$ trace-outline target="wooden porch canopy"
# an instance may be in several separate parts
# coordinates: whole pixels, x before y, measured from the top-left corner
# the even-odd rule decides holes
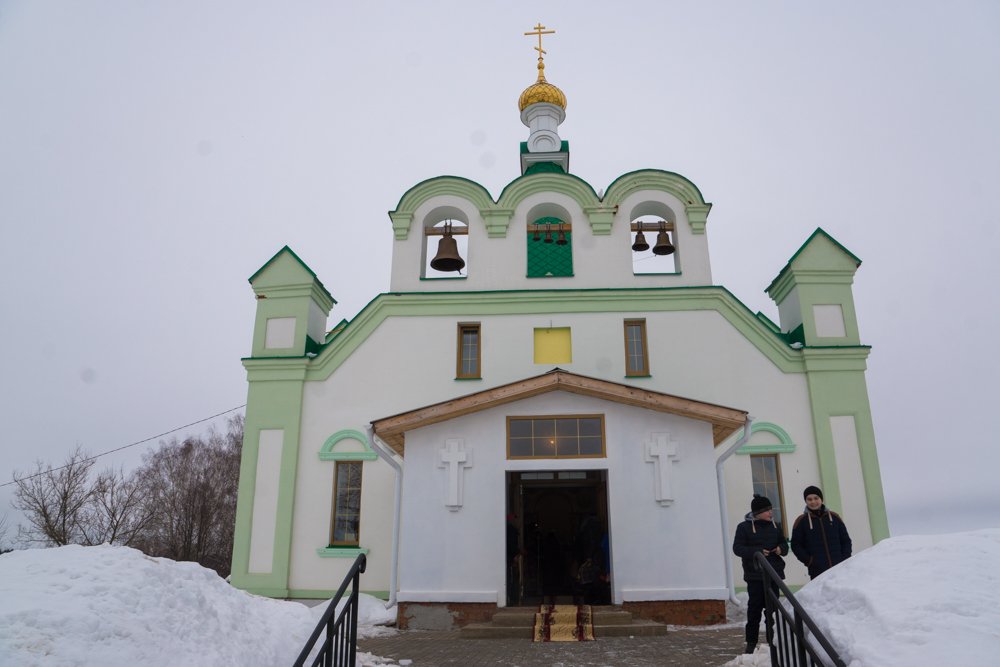
[[[404,453],[405,432],[465,415],[553,391],[563,391],[677,415],[711,423],[716,446],[745,425],[746,411],[703,402],[575,374],[557,368],[544,374],[507,384],[373,421],[372,426],[375,434],[402,457]]]

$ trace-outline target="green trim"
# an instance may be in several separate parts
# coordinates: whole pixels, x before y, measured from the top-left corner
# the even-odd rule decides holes
[[[523,175],[529,175],[539,173],[566,173],[564,169],[558,164],[551,162],[536,162],[527,167]]]
[[[368,461],[375,460],[379,457],[374,451],[365,435],[360,431],[349,429],[344,429],[329,437],[324,444],[319,452],[319,459],[325,461]],[[334,451],[336,444],[345,439],[352,439],[361,443],[366,448],[364,452],[339,452]]]
[[[777,425],[769,422],[756,422],[751,425],[751,437],[754,433],[761,432],[766,432],[774,435],[779,439],[779,444],[753,445],[745,445],[737,450],[736,454],[744,455],[786,453],[791,453],[796,450],[796,446],[784,429]],[[743,430],[741,428],[738,437],[742,437]]]
[[[257,278],[274,262],[283,254],[287,254],[292,258],[315,279],[316,283],[333,304],[337,303],[331,294],[325,288],[314,271],[286,244],[260,267],[247,281],[252,285]]]
[[[419,281],[428,281],[435,282],[439,281],[458,280],[466,280],[468,276],[464,275],[459,276],[452,276],[430,277],[423,276],[419,277]]]
[[[370,552],[368,548],[352,547],[326,547],[316,549],[316,554],[322,558],[348,558],[355,559],[362,554],[366,555]]]
[[[703,234],[711,204],[705,202],[700,190],[689,180],[675,173],[650,169],[633,171],[619,177],[608,187],[606,195],[602,200],[590,184],[575,175],[558,171],[550,171],[537,162],[524,174],[508,183],[494,202],[485,187],[471,180],[454,176],[441,176],[425,180],[411,187],[400,199],[395,210],[388,212],[396,240],[407,240],[414,220],[416,210],[430,198],[442,196],[455,196],[466,200],[478,209],[485,223],[489,238],[505,238],[514,211],[527,197],[539,193],[561,193],[577,202],[587,217],[594,235],[609,235],[617,206],[628,195],[641,190],[655,190],[668,192],[678,198],[684,205],[690,228],[694,234]]]
[[[642,190],[654,190],[667,192],[679,199],[684,206],[690,229],[695,234],[704,234],[707,221],[707,217],[713,204],[705,202],[702,194],[695,184],[679,174],[662,170],[644,169],[630,172],[619,177],[609,186],[603,200],[604,204],[612,209],[620,205],[629,195]]]
[[[805,372],[804,352],[811,353],[816,364],[825,362],[836,368],[849,368],[863,364],[869,350],[863,347],[822,350],[796,350],[788,346],[784,338],[763,323],[741,302],[722,286],[667,288],[512,290],[425,293],[421,292],[381,294],[368,303],[339,335],[323,347],[316,358],[307,361],[306,379],[312,381],[326,380],[388,317],[431,316],[461,316],[472,311],[484,315],[510,315],[611,312],[716,311],[780,369],[788,374]],[[255,379],[257,373],[267,373],[258,360],[243,360],[250,378]]]
[[[644,374],[642,375],[628,375],[623,377],[627,380],[637,379],[648,378],[654,377],[650,374]]]
[[[454,380],[457,381],[482,381],[482,377],[455,377]]]
[[[868,394],[864,374],[864,366],[841,365],[835,368],[832,364],[812,365],[808,360],[811,355],[831,352],[831,350],[807,350],[804,355],[807,359],[807,378],[819,466],[821,486],[824,490],[824,500],[829,507],[843,507],[842,502],[830,418],[837,416],[853,416],[872,539],[875,543],[890,536]]]

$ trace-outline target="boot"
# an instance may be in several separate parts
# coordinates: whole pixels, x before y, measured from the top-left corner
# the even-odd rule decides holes
[[[757,644],[748,642],[746,645],[744,653],[747,654],[753,654],[755,650]]]

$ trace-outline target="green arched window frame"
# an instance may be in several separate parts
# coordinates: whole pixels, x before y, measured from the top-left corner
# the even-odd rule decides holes
[[[327,439],[319,452],[319,459],[325,461],[368,461],[375,460],[379,457],[368,441],[367,437],[359,431],[351,429],[344,429],[334,434]],[[351,451],[337,452],[337,444],[347,439],[356,440],[363,445],[365,451]]]
[[[367,438],[362,432],[351,429],[344,429],[330,436],[319,451],[319,459],[323,461],[370,461],[378,458]],[[322,558],[355,558],[360,554],[367,554],[369,550],[363,547],[335,547],[329,546],[316,548],[317,555]],[[337,444],[345,440],[355,440],[363,445],[365,451],[337,451]]]
[[[751,437],[754,433],[761,432],[767,432],[776,436],[779,442],[776,444],[746,445],[737,450],[737,454],[745,455],[764,454],[774,454],[791,453],[795,451],[796,446],[791,440],[786,431],[778,425],[767,422],[758,422],[751,425]]]

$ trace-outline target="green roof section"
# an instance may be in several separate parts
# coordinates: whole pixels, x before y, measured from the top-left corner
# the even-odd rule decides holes
[[[293,265],[297,264],[328,298],[334,304],[338,303],[321,282],[316,274],[289,246],[285,245],[260,267],[247,281],[252,285],[257,280],[270,270],[274,269],[281,263],[283,259],[287,258],[293,261]]]
[[[854,269],[858,268],[863,261],[855,255],[819,226],[816,229],[798,249],[792,256],[764,291],[770,293],[775,286],[785,275],[800,258],[802,258],[808,249],[818,243],[826,242],[831,247],[838,250],[854,264]]]
[[[564,153],[569,152],[569,142],[566,140],[561,140],[560,150],[555,152],[562,152]],[[522,141],[520,144],[520,153],[525,154],[529,153],[528,147],[526,141]]]

